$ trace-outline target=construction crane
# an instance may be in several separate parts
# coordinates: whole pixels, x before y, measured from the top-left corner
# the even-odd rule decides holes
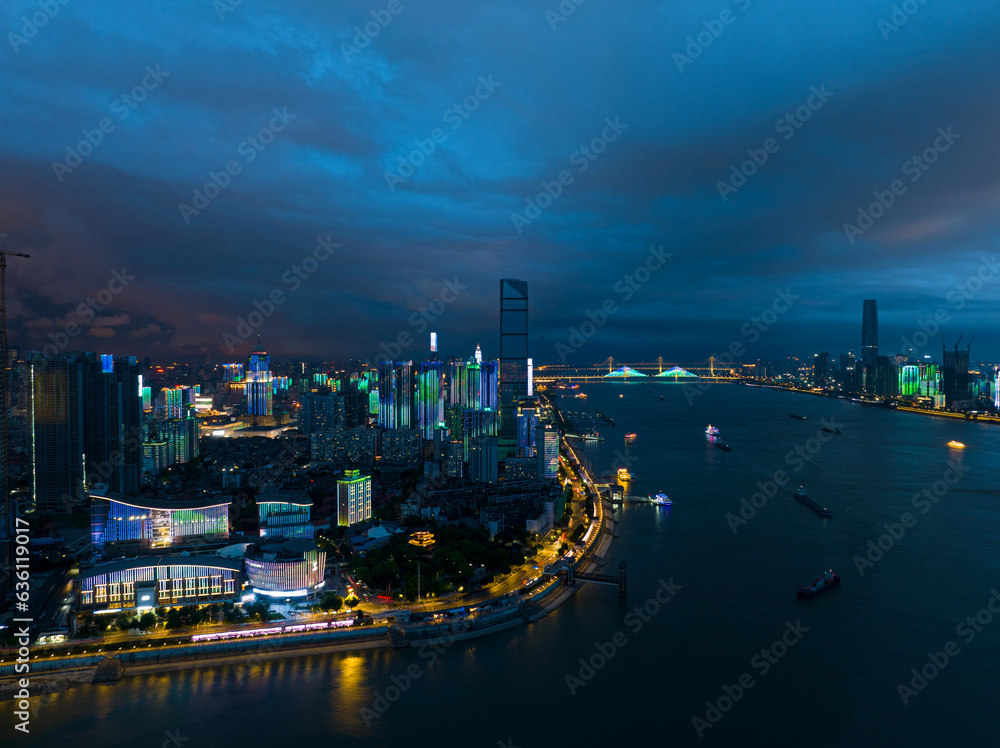
[[[28,258],[29,254],[7,250],[0,250],[0,355],[3,359],[0,363],[0,407],[2,411],[0,431],[0,453],[2,453],[2,478],[0,478],[0,496],[2,500],[2,514],[3,526],[0,530],[3,534],[3,540],[9,541],[6,549],[7,553],[13,553],[14,524],[13,513],[10,501],[9,472],[9,415],[8,392],[8,348],[6,318],[6,273],[7,257],[12,256]],[[12,569],[13,557],[3,558],[3,563]]]

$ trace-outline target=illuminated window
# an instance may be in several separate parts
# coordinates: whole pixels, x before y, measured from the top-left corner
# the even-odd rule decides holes
[[[93,590],[82,590],[82,605],[89,605],[93,604]]]
[[[222,592],[222,576],[214,576],[210,579],[212,583],[211,590],[212,595],[220,595]]]
[[[159,587],[158,600],[167,601],[170,595],[170,580],[162,579],[159,582]]]
[[[117,583],[113,583],[109,585],[110,591],[110,603],[119,602],[121,598],[120,593],[120,585]]]
[[[179,578],[172,579],[173,585],[172,596],[174,600],[181,598],[183,594],[183,579]]]
[[[198,577],[198,592],[199,596],[205,596],[209,594],[208,584],[209,582],[209,577]]]
[[[196,596],[196,585],[197,579],[194,577],[184,577],[185,587],[185,597],[192,597]]]
[[[123,582],[122,585],[122,601],[129,601],[134,599],[134,582]]]
[[[229,595],[234,593],[234,580],[230,578],[224,579],[224,584],[225,594]]]
[[[107,602],[107,590],[106,585],[96,585],[95,590],[95,599],[98,604]]]

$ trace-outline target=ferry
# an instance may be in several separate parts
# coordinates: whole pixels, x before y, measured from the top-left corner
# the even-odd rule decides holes
[[[659,506],[672,506],[672,500],[668,498],[663,492],[656,494],[655,498],[652,501],[653,504]]]
[[[632,476],[625,467],[618,469],[617,473],[617,477],[619,481],[624,482],[629,482],[632,478]]]
[[[634,431],[629,433],[625,434],[625,443],[629,444],[633,443],[637,437],[637,435]]]
[[[838,586],[841,582],[841,577],[830,569],[822,576],[809,585],[801,587],[798,591],[798,597],[809,599],[835,586]]]
[[[959,442],[955,440],[952,440],[947,443],[947,446],[954,448],[963,448],[965,447],[964,443]]]
[[[709,436],[720,436],[720,432],[718,428],[712,426],[710,423],[705,430],[705,434]]]

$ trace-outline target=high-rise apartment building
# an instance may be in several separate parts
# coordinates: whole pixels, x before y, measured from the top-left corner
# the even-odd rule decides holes
[[[371,476],[362,476],[358,470],[347,470],[343,479],[337,480],[338,502],[338,524],[342,526],[348,526],[369,520],[371,516]]]

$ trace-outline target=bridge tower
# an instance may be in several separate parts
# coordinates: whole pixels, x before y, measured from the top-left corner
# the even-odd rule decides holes
[[[662,370],[664,360],[662,356],[658,356],[656,360],[657,360],[658,366],[658,373],[662,373],[663,369]]]
[[[714,378],[714,363],[718,360],[713,356],[709,356],[711,357],[707,360],[710,364],[710,373]]]

